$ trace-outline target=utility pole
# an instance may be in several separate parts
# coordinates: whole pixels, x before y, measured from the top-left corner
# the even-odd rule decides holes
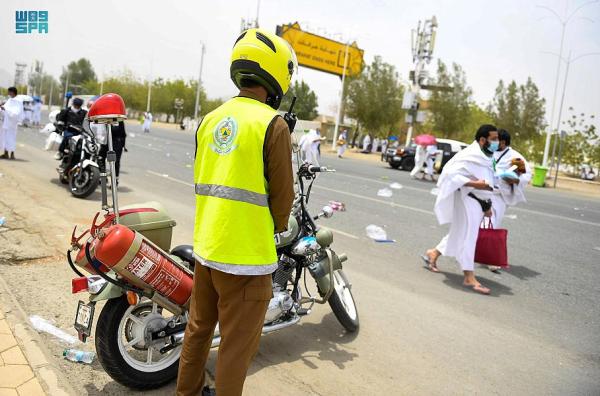
[[[425,20],[423,24],[419,21],[417,29],[412,31],[412,39],[411,37],[414,68],[410,81],[408,91],[411,96],[409,116],[409,126],[405,145],[409,146],[412,138],[413,126],[417,120],[418,100],[422,81],[426,76],[425,66],[431,62],[435,42],[436,30],[438,26],[437,20],[434,15],[431,19]]]
[[[539,5],[536,7],[544,9],[552,13],[558,20],[562,26],[561,35],[558,64],[557,63],[557,68],[554,91],[552,103],[551,124],[554,122],[556,98],[560,73],[561,63],[564,45],[564,37],[567,25],[568,25],[572,18],[579,10],[588,5],[599,2],[597,0],[593,0],[585,3],[576,8],[572,13],[567,16],[568,4],[565,0],[565,11],[564,13],[565,17],[563,18],[554,10],[546,6]],[[547,131],[547,133],[544,151],[542,166],[547,167],[552,131],[551,127]]]
[[[148,80],[148,86],[147,101],[146,112],[150,112],[151,94],[151,90],[153,83],[152,84],[153,66],[153,54],[152,56],[150,66],[150,76]]]
[[[50,83],[50,87],[48,103],[48,111],[51,112],[52,110],[52,99],[53,95],[54,79],[52,78]]]
[[[205,46],[203,42],[201,42],[201,51],[200,66],[198,79],[197,86],[196,97],[194,111],[194,118],[195,122],[197,122],[200,103],[200,95],[202,80],[203,61],[205,50]]]
[[[563,135],[561,134],[560,127],[562,117],[562,113],[567,86],[568,79],[570,67],[570,64],[584,57],[596,55],[600,55],[600,52],[594,53],[588,53],[580,55],[572,59],[572,51],[570,51],[567,60],[559,55],[559,62],[564,61],[566,64],[566,69],[562,92],[557,121],[555,129],[557,132],[557,139],[560,135],[561,143],[560,141],[559,157],[555,173],[554,186],[556,188],[556,181],[559,169],[560,163],[560,159],[562,152],[562,143]],[[554,157],[556,149],[556,138],[553,147],[552,159],[554,162]],[[554,164],[552,164],[551,171]],[[549,176],[552,174],[549,172]]]
[[[332,150],[336,149],[338,133],[343,104],[345,81],[345,79],[348,61],[348,54],[349,44],[347,41],[345,47],[344,65],[342,75],[341,84],[341,88],[339,102],[336,120],[334,130],[332,146]]]

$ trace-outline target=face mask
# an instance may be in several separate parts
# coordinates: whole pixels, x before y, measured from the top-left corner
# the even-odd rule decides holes
[[[498,150],[499,146],[499,141],[491,141],[489,142],[488,143],[488,148],[487,148],[490,152],[494,152]]]

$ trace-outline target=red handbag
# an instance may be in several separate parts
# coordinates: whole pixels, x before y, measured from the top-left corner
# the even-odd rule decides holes
[[[490,218],[486,228],[485,220],[480,228],[476,245],[475,256],[474,261],[480,264],[508,268],[507,240],[508,230],[504,229],[494,229]]]

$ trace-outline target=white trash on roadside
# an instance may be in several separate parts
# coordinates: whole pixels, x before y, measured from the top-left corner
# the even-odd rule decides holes
[[[402,185],[396,182],[392,183],[391,183],[389,187],[393,189],[402,189],[403,187]]]
[[[511,214],[504,216],[509,219],[513,220],[517,219],[517,215],[515,214]]]
[[[136,135],[133,133],[128,133],[128,136],[132,138],[135,138]]]
[[[381,227],[373,224],[370,224],[365,228],[367,236],[372,239],[377,240],[387,240],[387,234],[385,230]]]
[[[32,325],[37,331],[44,332],[48,333],[65,342],[69,344],[76,344],[80,342],[76,337],[69,334],[54,325],[47,320],[37,315],[32,315],[29,319]]]
[[[72,349],[65,349],[63,352],[63,356],[64,358],[73,362],[79,362],[88,364],[92,363],[95,357],[95,353],[93,352],[84,351]]]
[[[430,192],[431,195],[437,196],[439,193],[439,188],[435,187],[437,188],[432,188]]]
[[[381,197],[385,197],[387,198],[392,197],[393,193],[394,192],[390,189],[388,188],[384,188],[379,190],[378,189],[377,195]]]
[[[4,225],[5,224],[6,218],[4,217],[0,217],[0,227]]]
[[[388,239],[386,231],[381,227],[373,224],[369,224],[365,229],[368,237],[372,239],[376,242],[385,243],[392,243],[396,241],[392,239]]]

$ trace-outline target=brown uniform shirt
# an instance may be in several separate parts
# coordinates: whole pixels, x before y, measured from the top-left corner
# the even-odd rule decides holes
[[[265,173],[265,177],[269,186],[269,203],[270,211],[274,221],[275,227],[275,232],[281,232],[287,229],[288,221],[294,198],[294,185],[292,163],[291,156],[292,152],[291,135],[287,124],[282,117],[276,117],[267,129],[263,151]]]

